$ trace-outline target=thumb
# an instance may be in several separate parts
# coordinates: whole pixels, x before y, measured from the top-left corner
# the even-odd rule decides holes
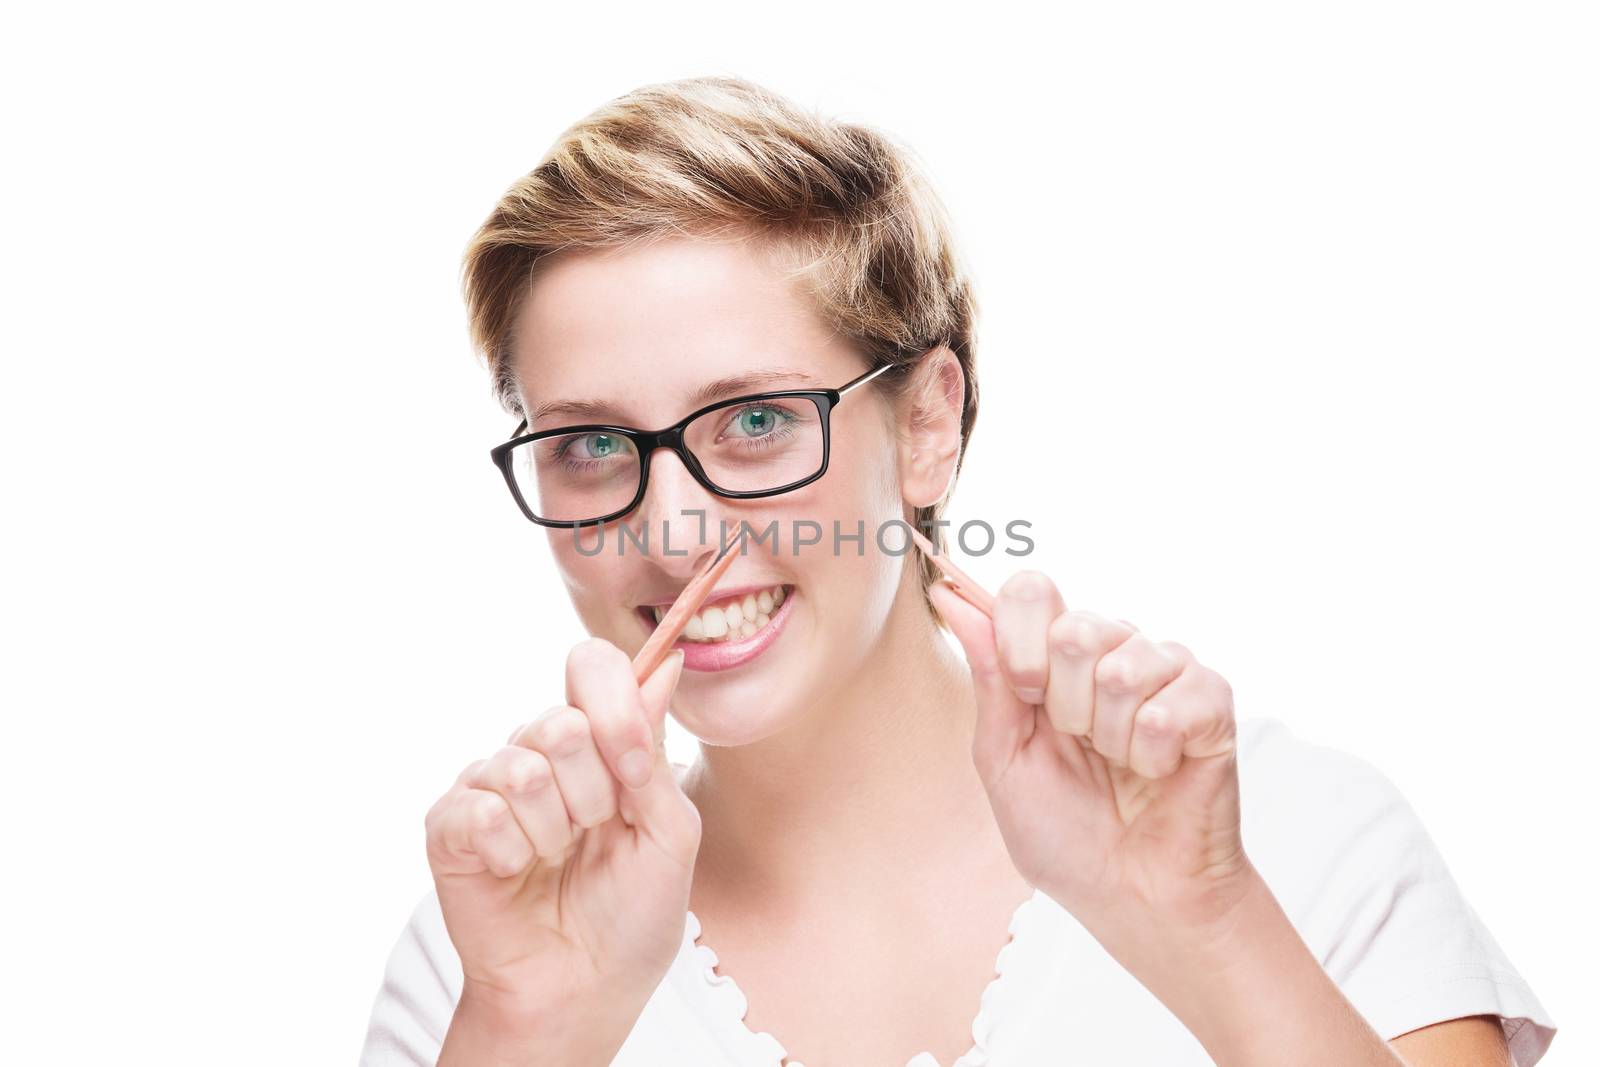
[[[678,783],[665,750],[665,718],[672,695],[682,674],[684,653],[674,649],[640,686],[641,698],[654,740],[653,770],[648,781],[638,789],[623,788],[620,799],[621,815],[628,825],[649,836],[671,855],[685,863],[692,861],[699,843],[699,816]]]
[[[1035,717],[1035,710],[1018,697],[1002,673],[992,619],[941,580],[930,586],[929,596],[962,646],[972,674],[978,709],[973,746],[974,761],[986,782],[996,779],[1030,736]]]
[[[650,726],[655,746],[659,751],[664,743],[665,719],[671,697],[681,676],[684,660],[684,652],[680,648],[669,653],[639,687],[646,718]]]

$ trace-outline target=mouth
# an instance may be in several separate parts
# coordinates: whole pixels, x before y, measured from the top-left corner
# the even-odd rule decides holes
[[[685,651],[684,667],[688,670],[714,671],[730,669],[750,661],[770,647],[781,631],[796,598],[794,585],[777,584],[757,589],[746,589],[709,599],[689,621],[673,647]],[[668,610],[668,605],[646,606],[636,609],[648,629],[653,630]]]

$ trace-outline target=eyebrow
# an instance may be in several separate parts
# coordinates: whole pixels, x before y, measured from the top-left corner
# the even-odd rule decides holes
[[[702,385],[686,399],[691,410],[728,397],[760,391],[765,387],[784,383],[825,388],[818,378],[805,372],[787,368],[772,368],[725,376]],[[614,403],[596,400],[552,400],[533,405],[530,422],[536,422],[558,416],[577,419],[600,420],[612,417],[618,409]]]

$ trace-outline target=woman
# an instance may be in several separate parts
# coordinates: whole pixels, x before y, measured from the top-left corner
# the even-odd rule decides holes
[[[738,1065],[1143,1063],[1490,1064],[1536,1062],[1555,1027],[1466,903],[1403,797],[1365,761],[1298,739],[1274,719],[1236,721],[1227,683],[1179,644],[1146,636],[1128,622],[1068,607],[1048,576],[1024,569],[999,588],[992,620],[956,595],[886,527],[938,520],[975,423],[974,300],[938,201],[902,151],[875,130],[815,118],[739,79],[707,78],[641,88],[569,128],[539,167],[510,190],[472,241],[465,268],[472,327],[504,406],[524,420],[497,455],[522,512],[543,525],[589,639],[568,655],[564,698],[464,771],[427,815],[428,856],[436,883],[397,944],[372,1016],[364,1064]],[[743,551],[666,663],[639,686],[629,666],[665,608],[717,550],[720,529],[742,523],[769,536]],[[667,707],[703,744],[692,768],[669,763],[660,740]]]

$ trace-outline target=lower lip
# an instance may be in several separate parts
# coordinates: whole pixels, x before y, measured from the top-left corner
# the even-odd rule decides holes
[[[684,651],[684,669],[693,671],[712,672],[733,669],[754,660],[775,642],[785,623],[796,595],[792,588],[769,618],[768,624],[747,638],[736,641],[703,642],[679,640],[672,647]]]

